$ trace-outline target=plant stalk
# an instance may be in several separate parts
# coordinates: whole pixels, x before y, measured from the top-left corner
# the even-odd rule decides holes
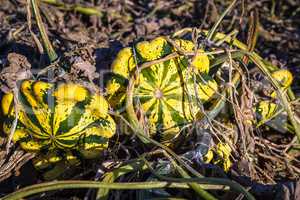
[[[106,183],[94,181],[77,181],[71,180],[73,181],[56,181],[38,184],[37,184],[23,188],[6,196],[1,199],[4,200],[19,200],[25,197],[39,193],[51,191],[56,190],[67,189],[90,188],[100,189],[100,188],[104,189],[135,190],[147,189],[168,188],[174,188],[189,189],[188,183],[174,183],[165,181],[159,182],[160,181],[150,182],[142,182],[120,183]]]
[[[44,25],[42,21],[39,9],[38,4],[36,0],[31,0],[31,4],[33,11],[41,36],[44,48],[45,48],[49,59],[51,63],[55,61],[58,57],[52,45],[46,32],[45,26]]]

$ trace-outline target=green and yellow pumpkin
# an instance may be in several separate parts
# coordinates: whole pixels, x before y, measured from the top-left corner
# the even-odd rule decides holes
[[[204,162],[207,163],[212,163],[216,165],[218,165],[223,168],[225,172],[228,172],[232,165],[232,162],[230,158],[232,152],[231,148],[227,143],[219,142],[219,143],[210,149],[204,157]]]
[[[279,105],[276,103],[274,101],[277,96],[276,91],[271,91],[270,95],[269,93],[270,100],[263,100],[259,102],[256,106],[256,112],[259,124],[259,125],[264,122],[267,121],[272,118],[277,111],[278,111]],[[293,81],[293,77],[292,73],[288,70],[284,69],[280,69],[273,72],[272,73],[272,77],[278,82],[281,87],[281,88],[284,92],[291,85]]]
[[[118,54],[112,65],[113,76],[109,81],[106,88],[108,99],[113,108],[123,112],[127,95],[126,94],[128,83],[131,78],[135,77],[134,96],[134,106],[137,111],[145,117],[145,124],[151,137],[160,141],[168,141],[176,137],[182,127],[196,119],[196,115],[200,109],[200,105],[211,99],[218,89],[218,85],[214,79],[208,75],[209,67],[209,58],[199,49],[190,64],[187,57],[182,55],[161,61],[157,60],[173,55],[179,50],[174,47],[163,37],[158,37],[149,42],[145,41],[137,43],[133,48],[124,48]],[[190,40],[175,39],[176,46],[179,46],[181,51],[192,53],[194,50],[194,44]],[[137,69],[145,63],[152,61],[151,65],[142,69],[136,74]]]
[[[74,160],[70,152],[75,151],[84,158],[93,158],[99,155],[100,152],[108,147],[108,141],[115,133],[115,123],[108,113],[108,103],[100,94],[92,92],[85,87],[78,84],[72,83],[53,84],[41,81],[25,80],[20,83],[17,107],[18,112],[17,119],[17,125],[13,137],[13,142],[20,144],[21,148],[29,152],[37,152],[41,157],[35,162],[38,167],[45,163],[54,163],[63,159]],[[9,135],[15,118],[14,98],[13,93],[8,93],[3,96],[1,104],[4,117],[3,128],[4,132]]]

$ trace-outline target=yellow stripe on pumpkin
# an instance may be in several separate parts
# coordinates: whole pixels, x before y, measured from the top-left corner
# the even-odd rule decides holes
[[[178,134],[180,130],[176,123],[173,119],[171,115],[172,115],[171,111],[170,111],[163,102],[163,108],[164,106],[163,112],[163,116],[164,132],[162,136],[163,136],[162,141],[168,141],[176,137]],[[173,100],[174,102],[175,104],[172,103],[171,100],[168,100],[168,103],[174,108],[177,103],[177,106],[179,102],[175,103],[176,101]]]
[[[27,115],[23,110],[19,110],[18,119],[28,130],[31,130],[33,138],[34,137],[40,139],[44,139],[48,137],[47,135],[43,133],[39,127],[34,123],[33,123]]]
[[[41,145],[39,142],[31,140],[23,142],[19,142],[22,149],[27,150],[25,151],[30,151],[35,152],[40,151],[42,147],[42,143]]]
[[[209,66],[210,64],[209,59],[207,55],[203,54],[205,52],[202,50],[198,50],[195,56],[193,57],[192,64],[197,70],[198,68],[199,72],[204,73],[208,73],[209,71]]]
[[[108,104],[104,97],[98,94],[96,94],[91,97],[92,98],[91,103],[85,106],[85,111],[88,114],[92,115],[98,118],[106,116],[108,112]]]
[[[2,113],[3,111],[4,116],[11,115],[15,115],[13,114],[14,110],[13,100],[14,96],[12,92],[11,92],[9,93],[8,93],[4,95],[3,95],[1,103],[2,109]]]
[[[72,83],[68,83],[66,84],[62,84],[58,86],[58,87],[53,94],[59,102],[60,101],[78,101],[76,102],[84,101],[89,94],[89,91],[84,87],[78,84]]]
[[[91,102],[85,106],[84,111],[77,124],[73,127],[66,133],[65,133],[61,136],[66,137],[67,137],[74,134],[78,134],[77,133],[82,131],[86,127],[97,120],[98,120],[106,116],[107,116],[108,110],[108,104],[105,99],[101,96],[97,94],[96,94],[91,97]]]
[[[33,92],[36,98],[39,102],[41,104],[44,106],[48,107],[49,103],[54,103],[52,102],[44,102],[44,95],[49,95],[51,94],[47,92],[49,91],[48,90],[53,87],[53,84],[48,83],[46,82],[40,81],[36,81],[33,85],[32,90],[33,88]],[[47,100],[53,100],[49,97],[51,96],[47,96]]]
[[[40,122],[43,124],[45,124],[44,123],[48,125],[43,125],[46,131],[50,134],[52,133],[51,120],[52,112],[50,108],[49,109],[49,105],[52,106],[54,105],[54,100],[50,95],[49,90],[52,86],[53,88],[53,84],[48,83],[40,81],[36,81],[32,86],[32,89],[35,97],[40,107],[41,112],[43,115],[42,121],[44,119],[45,121]]]

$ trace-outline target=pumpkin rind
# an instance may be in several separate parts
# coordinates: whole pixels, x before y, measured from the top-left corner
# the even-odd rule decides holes
[[[141,109],[147,119],[146,124],[151,135],[159,140],[166,141],[172,139],[179,133],[182,126],[194,120],[196,115],[199,111],[199,105],[207,101],[214,95],[218,88],[217,84],[207,73],[209,69],[209,61],[208,57],[199,51],[192,61],[194,68],[190,68],[186,57],[180,56],[151,66],[147,68],[142,69],[135,81],[134,98],[135,109]],[[108,83],[106,88],[109,102],[113,108],[122,110],[126,97],[126,89],[130,77],[132,77],[136,70],[134,54],[135,53],[138,66],[149,61],[154,61],[164,57],[176,51],[163,37],[158,37],[151,41],[138,42],[135,46],[135,51],[132,48],[126,48],[120,51],[112,65],[112,71],[114,75]],[[191,41],[178,39],[174,41],[181,49],[187,52],[193,52],[194,45]]]
[[[104,98],[99,93],[92,93],[86,88],[78,84],[72,83],[65,83],[57,85],[40,81],[26,80],[20,84],[18,110],[19,110],[17,127],[12,140],[19,143],[24,150],[37,152],[41,151],[72,150],[84,151],[86,152],[93,151],[98,152],[108,147],[108,139],[114,135],[116,129],[114,120],[108,114],[108,104]],[[8,93],[3,96],[2,101],[2,108],[5,119],[4,118],[3,129],[5,133],[10,134],[10,130],[15,116],[12,93]]]

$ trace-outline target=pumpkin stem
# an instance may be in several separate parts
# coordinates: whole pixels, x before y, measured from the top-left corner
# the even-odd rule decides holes
[[[58,57],[52,45],[46,32],[46,30],[41,18],[41,17],[38,5],[36,0],[30,0],[33,11],[41,36],[44,48],[45,48],[48,56],[51,63],[55,61]]]

